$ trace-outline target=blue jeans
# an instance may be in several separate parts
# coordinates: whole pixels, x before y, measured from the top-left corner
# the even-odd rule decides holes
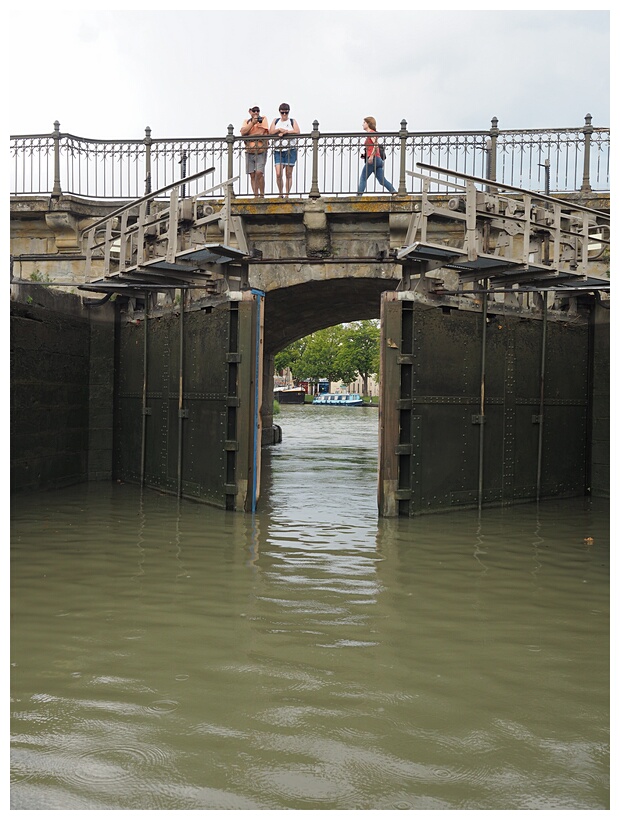
[[[297,148],[291,148],[289,149],[274,149],[273,154],[274,164],[278,165],[279,164],[287,166],[294,166],[297,160]]]
[[[386,188],[391,193],[397,193],[392,185],[384,176],[384,162],[380,157],[376,157],[370,162],[365,162],[360,178],[358,189],[358,194],[364,193],[369,176],[374,173],[378,182]]]

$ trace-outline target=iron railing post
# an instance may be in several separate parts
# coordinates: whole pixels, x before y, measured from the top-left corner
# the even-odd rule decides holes
[[[309,198],[320,198],[320,192],[318,184],[318,162],[319,140],[320,135],[319,128],[319,124],[318,120],[313,120],[313,129],[311,134],[312,140],[312,176],[311,187],[309,193]]]
[[[152,189],[151,151],[151,146],[152,142],[151,135],[151,129],[148,125],[145,129],[145,136],[143,142],[145,146],[145,187],[144,191],[145,195],[150,194]]]
[[[497,138],[499,133],[498,124],[498,119],[494,116],[491,121],[492,126],[489,132],[490,138],[490,144],[487,142],[487,178],[496,181],[497,177]]]
[[[234,128],[232,124],[228,124],[226,139],[227,147],[227,159],[228,163],[227,170],[227,178],[230,179],[233,177],[234,160]],[[235,195],[232,189],[232,183],[231,186],[231,195]]]
[[[60,179],[60,141],[61,137],[60,130],[60,125],[59,121],[54,121],[54,131],[51,138],[54,140],[54,182],[51,197],[60,197],[62,194]]]
[[[591,136],[593,132],[592,119],[592,115],[588,114],[585,117],[585,125],[582,130],[584,134],[584,157],[583,176],[581,188],[581,191],[585,193],[590,193],[592,189],[590,183],[590,165],[591,143]]]
[[[407,129],[407,122],[404,118],[400,124],[400,129],[399,133],[400,141],[400,171],[398,191],[398,195],[404,195],[407,193],[406,184],[406,153],[408,132]]]

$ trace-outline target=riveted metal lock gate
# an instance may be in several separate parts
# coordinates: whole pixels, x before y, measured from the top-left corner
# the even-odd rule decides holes
[[[139,484],[232,510],[252,510],[259,493],[260,457],[260,426],[257,409],[260,405],[262,356],[256,353],[262,342],[261,300],[248,291],[240,301],[225,302],[209,312],[198,310],[176,312],[134,323],[120,320],[117,349],[118,386],[115,411],[115,474],[117,479]]]
[[[446,310],[416,302],[410,293],[384,293],[382,299],[382,323],[379,474],[378,503],[381,516],[412,515],[451,509],[584,494],[588,466],[589,383],[588,326],[516,317],[490,317],[483,311]]]

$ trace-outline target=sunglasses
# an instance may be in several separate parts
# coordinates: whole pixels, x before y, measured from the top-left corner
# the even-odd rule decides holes
[[[260,112],[260,108],[259,108],[256,107],[251,109],[252,112],[256,112],[256,113]]]
[[[279,109],[279,113],[287,113],[291,110],[289,109]]]

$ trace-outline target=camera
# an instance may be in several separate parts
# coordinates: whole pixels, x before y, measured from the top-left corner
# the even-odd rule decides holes
[[[260,115],[257,119],[258,123],[262,123],[263,121],[263,117],[261,116]]]

